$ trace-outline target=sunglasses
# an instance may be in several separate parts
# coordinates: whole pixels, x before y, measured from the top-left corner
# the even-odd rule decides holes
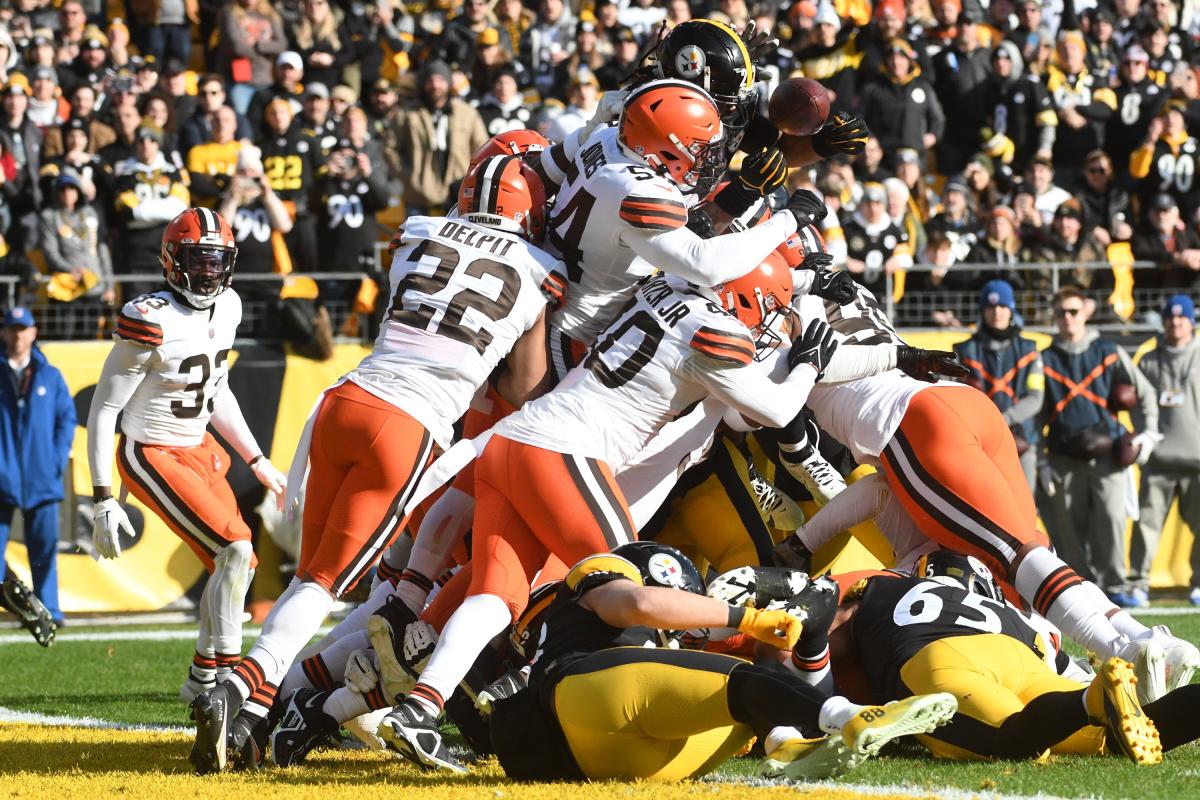
[[[1057,318],[1064,318],[1070,316],[1072,317],[1078,315],[1083,310],[1082,307],[1077,307],[1069,308],[1061,307],[1054,310],[1054,316]]]

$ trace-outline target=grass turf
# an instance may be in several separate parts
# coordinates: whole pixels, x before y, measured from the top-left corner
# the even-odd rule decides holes
[[[11,725],[0,726],[0,794],[12,797],[128,794],[205,796],[210,788],[237,786],[267,798],[285,792],[292,797],[339,795],[353,787],[355,798],[401,790],[416,797],[538,797],[549,792],[506,783],[493,762],[484,762],[467,780],[428,777],[381,755],[362,752],[324,753],[303,768],[248,776],[221,776],[216,783],[191,777],[186,758],[189,740],[182,735]],[[120,723],[171,726],[187,725],[186,709],[176,696],[192,652],[192,641],[71,641],[70,636],[90,629],[72,627],[54,648],[46,651],[32,643],[1,644],[0,708],[52,715],[96,718]],[[1047,763],[957,763],[932,761],[915,746],[900,746],[842,779],[842,783],[934,792],[949,788],[969,792],[1111,798],[1200,797],[1200,748],[1190,745],[1171,752],[1162,767],[1138,768],[1119,758],[1054,757]],[[731,797],[779,795],[780,791],[762,787],[710,785],[706,783],[653,789],[656,800],[700,793]],[[1178,635],[1200,643],[1200,613],[1146,619],[1147,623],[1167,622]],[[603,784],[571,794],[636,797],[651,794],[636,784]],[[718,778],[752,777],[758,764],[752,759],[734,759],[719,770]],[[832,783],[814,792],[821,797],[848,797]]]

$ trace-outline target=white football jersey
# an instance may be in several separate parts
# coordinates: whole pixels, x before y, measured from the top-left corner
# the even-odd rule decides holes
[[[208,309],[198,310],[184,304],[168,289],[140,296],[125,304],[118,317],[114,338],[129,340],[154,349],[146,375],[125,407],[121,422],[121,431],[139,443],[168,446],[194,446],[201,443],[213,412],[215,399],[227,380],[230,354],[242,314],[241,299],[233,289],[227,289],[216,298],[216,302]]]
[[[426,427],[443,448],[453,440],[453,424],[468,410],[472,397],[521,336],[533,326],[548,302],[555,306],[562,298],[567,283],[561,262],[515,235],[455,218],[413,217],[404,222],[390,272],[391,300],[373,350],[346,378],[405,411]]]
[[[549,216],[547,241],[565,263],[570,286],[565,303],[552,317],[552,326],[580,343],[590,344],[632,295],[638,280],[652,273],[655,267],[640,259],[622,240],[622,234],[631,227],[654,231],[668,231],[686,225],[688,215],[684,197],[675,184],[655,174],[644,162],[626,155],[618,142],[618,127],[604,127],[593,134],[565,170],[566,178],[558,192]]]
[[[712,295],[675,276],[658,276],[642,282],[622,313],[603,331],[582,363],[571,370],[555,390],[527,404],[497,424],[495,434],[554,451],[601,459],[616,473],[641,452],[649,440],[666,424],[692,408],[711,393],[696,376],[699,371],[713,367],[695,365],[697,354],[730,368],[744,367],[754,361],[755,347],[748,330],[716,304]]]

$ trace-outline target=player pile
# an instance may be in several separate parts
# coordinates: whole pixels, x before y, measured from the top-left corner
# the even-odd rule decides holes
[[[497,136],[478,153],[447,218],[410,217],[392,242],[391,298],[374,351],[319,399],[286,480],[259,450],[224,379],[241,305],[229,285],[237,249],[227,224],[207,209],[188,210],[168,228],[161,253],[168,287],[125,305],[88,422],[99,553],[116,556],[129,521],[110,491],[116,413],[124,411],[118,462],[124,485],[190,544],[212,573],[202,600],[200,637],[184,692],[198,726],[191,761],[199,773],[298,763],[345,727],[425,768],[465,771],[438,728],[447,713],[477,754],[495,752],[508,775],[521,779],[686,778],[703,774],[759,739],[768,776],[821,777],[846,771],[896,738],[915,734],[938,757],[1037,757],[1046,752],[1119,753],[1142,765],[1200,734],[1200,687],[1186,686],[1200,656],[1191,644],[1139,624],[1057,557],[1036,528],[1034,508],[1008,427],[985,395],[946,379],[966,374],[950,354],[906,346],[868,292],[831,267],[817,227],[827,210],[815,193],[782,194],[787,166],[861,150],[867,133],[859,120],[839,115],[808,137],[781,133],[766,115],[752,60],[772,43],[764,36],[700,19],[672,29],[626,91],[608,93],[591,123],[554,146],[529,130]],[[242,600],[254,566],[249,533],[223,477],[229,459],[205,428],[210,421],[292,514],[304,495],[300,565],[248,654],[240,658]],[[840,531],[872,518],[893,546],[897,570],[809,579],[811,555]],[[335,602],[376,567],[372,595],[316,645],[308,645]],[[849,486],[817,450],[819,436],[880,471]],[[1059,630],[1098,656],[1095,674],[1061,652]],[[807,491],[822,509],[805,524],[796,502]],[[739,174],[720,182],[736,152],[746,153]]]

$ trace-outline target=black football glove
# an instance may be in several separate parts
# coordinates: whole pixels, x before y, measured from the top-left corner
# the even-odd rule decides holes
[[[848,272],[817,268],[813,284],[810,290],[811,294],[821,298],[835,303],[840,306],[853,302],[857,294],[854,280]],[[801,266],[807,269],[809,258]]]
[[[870,134],[865,121],[844,112],[838,112],[812,137],[811,142],[815,153],[825,160],[839,154],[855,155],[864,151],[866,141]]]
[[[755,22],[751,19],[741,31],[740,36],[753,63],[758,66],[761,59],[777,49],[779,41],[769,30],[759,31]]]
[[[794,369],[803,364],[808,364],[816,370],[818,380],[823,375],[839,343],[833,339],[833,329],[825,322],[815,318],[809,324],[802,335],[793,342],[788,355],[788,364],[790,369]]]
[[[766,196],[786,183],[788,165],[779,148],[772,147],[754,155],[748,156],[742,162],[738,179],[746,186],[761,195]]]
[[[822,196],[809,190],[799,189],[790,197],[786,209],[792,213],[796,220],[798,230],[816,222],[822,220],[827,216],[828,210]]]
[[[904,345],[898,347],[897,367],[907,375],[918,380],[932,383],[943,377],[961,379],[970,375],[970,371],[959,362],[957,354],[949,351],[927,350]]]

